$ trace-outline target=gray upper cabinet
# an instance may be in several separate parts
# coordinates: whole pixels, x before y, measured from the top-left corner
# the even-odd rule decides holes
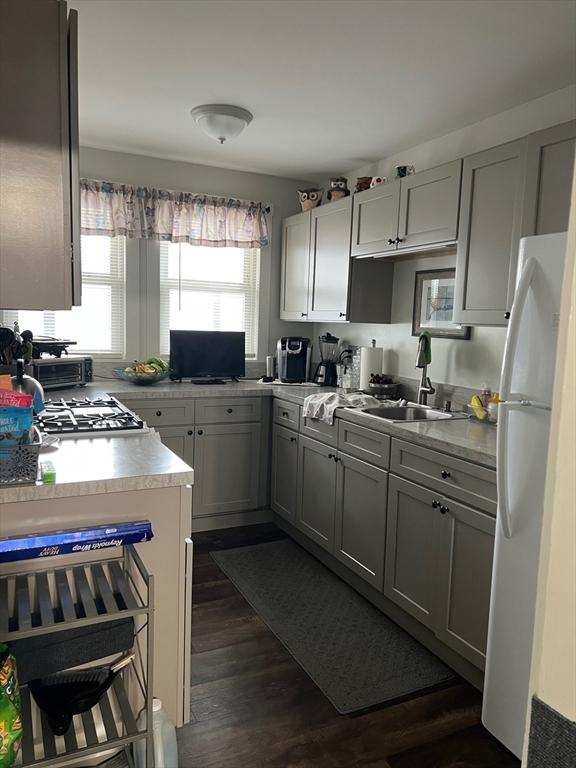
[[[458,218],[462,160],[457,160],[401,179],[401,187],[398,229],[398,250],[408,249],[413,250],[425,246],[450,244],[456,241],[458,233]]]
[[[297,487],[298,471],[298,435],[290,429],[274,424],[273,431],[271,473],[271,506],[273,510],[290,522],[294,523],[296,518]]]
[[[443,508],[445,513],[438,516],[439,531],[438,584],[438,606],[435,633],[443,642],[480,668],[485,666],[495,526],[495,519],[483,513],[446,499]]]
[[[67,309],[80,302],[79,184],[77,154],[77,13],[73,10],[68,17],[66,3],[58,0],[3,0],[0,4],[0,26],[3,34],[0,49],[0,90],[2,101],[0,113],[0,164],[2,171],[0,194],[0,307],[15,309]]]
[[[396,180],[356,194],[353,198],[352,238],[351,249],[351,256],[361,256],[386,253],[396,251],[396,239],[398,235],[398,219],[400,203],[400,180]]]
[[[334,544],[335,487],[336,481],[336,463],[334,459],[336,451],[328,446],[301,435],[299,439],[297,522],[297,527],[307,536],[328,551],[332,553]]]
[[[532,134],[528,138],[528,152],[523,226],[522,235],[539,235],[567,231],[568,224],[576,141],[576,121],[570,121]]]
[[[233,424],[200,425],[195,428],[194,462],[195,475],[193,509],[193,516],[206,516],[258,508],[260,464],[261,425],[257,423],[241,424]]]
[[[457,257],[454,321],[469,325],[506,325],[506,313],[510,311],[514,292],[518,250],[522,222],[527,140],[521,139],[465,158],[463,162],[462,186]]]
[[[311,213],[310,247],[309,256],[309,286],[308,319],[329,321],[347,319],[348,284],[350,263],[350,242],[352,197],[347,197],[340,200],[313,209]]]
[[[311,212],[307,211],[284,219],[283,224],[281,282],[280,319],[285,320],[306,320],[308,315],[310,227],[311,225]]]
[[[384,594],[390,599],[429,628],[433,629],[435,621],[435,580],[437,547],[436,540],[436,511],[432,505],[434,494],[419,486],[391,475],[389,481]]]
[[[378,590],[382,592],[384,566],[388,473],[383,470],[339,452],[337,459],[337,474],[335,520],[334,550],[336,557],[362,578]]]

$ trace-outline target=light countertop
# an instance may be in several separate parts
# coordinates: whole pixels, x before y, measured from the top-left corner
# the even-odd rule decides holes
[[[156,432],[136,436],[83,438],[62,440],[57,450],[41,451],[40,461],[52,461],[56,471],[56,483],[0,487],[0,504],[25,501],[157,488],[193,484],[194,474],[192,469],[162,444]]]
[[[394,423],[357,411],[337,409],[336,417],[436,450],[495,469],[496,463],[496,426],[469,419],[454,419],[424,422]],[[116,397],[130,407],[132,402],[144,400],[223,398],[252,396],[277,397],[301,405],[308,395],[336,391],[335,389],[303,385],[262,384],[255,380],[245,380],[238,382],[229,382],[223,385],[195,385],[190,383],[164,382],[150,386],[140,386],[114,379],[97,379],[86,387],[48,392],[47,396],[54,398],[87,396],[94,397],[108,393]]]

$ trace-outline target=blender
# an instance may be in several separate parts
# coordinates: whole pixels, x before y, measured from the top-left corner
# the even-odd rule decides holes
[[[321,386],[336,386],[337,382],[337,369],[336,365],[339,349],[339,339],[328,332],[324,335],[319,337],[320,362],[317,366],[313,381]]]

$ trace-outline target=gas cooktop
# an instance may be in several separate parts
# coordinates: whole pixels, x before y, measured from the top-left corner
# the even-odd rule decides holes
[[[113,397],[93,398],[84,397],[67,399],[49,400],[45,401],[45,410],[35,418],[35,424],[42,433],[62,437],[72,437],[76,438],[82,436],[93,437],[101,435],[111,435],[138,434],[148,430],[144,421]]]

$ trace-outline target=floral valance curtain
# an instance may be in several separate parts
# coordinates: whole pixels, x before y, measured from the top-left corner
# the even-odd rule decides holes
[[[158,240],[214,247],[258,248],[268,244],[268,231],[265,213],[267,208],[261,203],[142,187],[137,187],[95,180],[81,179],[81,233],[89,235],[125,236],[131,238]]]

